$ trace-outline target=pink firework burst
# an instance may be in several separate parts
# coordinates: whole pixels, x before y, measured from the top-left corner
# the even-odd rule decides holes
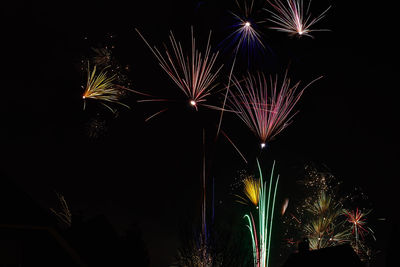
[[[311,29],[314,25],[324,17],[330,8],[330,6],[318,16],[312,17],[310,10],[311,0],[310,0],[306,9],[304,11],[303,0],[268,0],[273,9],[274,10],[264,9],[272,15],[272,18],[268,20],[277,25],[269,28],[273,29],[291,34],[292,35],[313,37],[310,33],[314,31],[325,31],[327,30],[315,29]]]
[[[230,96],[228,99],[228,105],[239,117],[254,133],[258,137],[262,149],[267,143],[275,137],[290,124],[295,113],[292,112],[297,102],[298,102],[304,91],[308,86],[319,78],[316,79],[300,90],[300,81],[292,86],[286,72],[280,83],[278,77],[267,79],[263,73],[257,73],[255,76],[249,73],[240,81],[234,76],[232,80],[234,90],[230,91]]]
[[[216,67],[216,60],[218,56],[218,52],[212,54],[210,45],[211,31],[210,32],[205,50],[201,52],[196,48],[196,44],[192,27],[191,32],[191,52],[186,55],[183,49],[181,43],[176,40],[172,32],[169,34],[170,48],[165,45],[165,52],[161,53],[156,46],[152,47],[140,33],[136,28],[136,30],[140,36],[153,53],[162,68],[179,88],[186,96],[189,104],[197,110],[198,105],[203,105],[212,108],[212,106],[205,105],[206,98],[211,94],[213,89],[218,85],[215,82],[222,67],[222,65]]]

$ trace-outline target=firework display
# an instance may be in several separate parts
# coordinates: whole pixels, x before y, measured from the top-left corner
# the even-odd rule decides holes
[[[305,237],[308,239],[310,249],[315,250],[347,243],[350,244],[362,260],[367,261],[371,259],[372,255],[372,250],[366,237],[367,236],[374,239],[374,233],[367,225],[366,216],[369,212],[363,213],[357,207],[355,211],[346,209],[350,202],[349,200],[355,196],[347,195],[341,198],[340,189],[341,184],[331,173],[321,171],[311,166],[307,166],[305,178],[299,182],[305,190],[305,197],[292,205],[288,210],[283,218],[286,239],[285,246],[292,249],[298,241]]]
[[[221,132],[239,153],[246,163],[248,162],[242,153],[221,128],[224,111],[228,110],[242,120],[258,139],[263,149],[288,126],[297,112],[295,108],[305,90],[320,77],[301,87],[299,82],[293,83],[289,77],[287,69],[282,77],[261,71],[252,72],[248,69],[246,74],[241,76],[235,73],[235,66],[239,52],[243,50],[249,67],[255,51],[266,49],[262,39],[261,25],[268,22],[275,25],[268,28],[295,35],[312,37],[311,32],[322,31],[313,27],[325,17],[330,7],[314,18],[311,13],[311,0],[305,8],[303,0],[272,0],[261,4],[252,0],[236,1],[239,12],[230,12],[235,21],[230,34],[220,43],[233,48],[233,60],[227,73],[223,73],[223,64],[217,62],[220,52],[211,48],[211,30],[209,33],[204,50],[198,50],[192,26],[190,49],[186,49],[170,30],[168,45],[164,45],[164,51],[151,45],[138,29],[136,31],[155,57],[162,69],[185,96],[185,101],[196,110],[201,106],[221,111],[218,124],[217,135]],[[302,181],[311,194],[299,205],[285,197],[280,213],[287,228],[286,234],[286,245],[291,248],[303,237],[307,237],[310,245],[310,249],[314,250],[345,243],[351,243],[357,253],[361,254],[368,246],[362,241],[366,235],[373,233],[366,225],[366,213],[362,213],[357,207],[356,211],[345,209],[344,199],[338,199],[335,191],[332,187],[332,175],[319,173],[314,170]],[[275,162],[273,164],[269,181],[264,181],[260,165],[257,159],[259,178],[247,174],[241,181],[242,193],[237,195],[237,201],[254,210],[247,212],[244,217],[250,234],[253,254],[253,266],[258,267],[271,266],[271,246],[279,176],[274,176]],[[179,250],[176,266],[222,266],[222,256],[212,250],[217,246],[210,238],[211,225],[207,219],[207,189],[205,165],[205,131],[203,127],[203,162],[201,218],[201,231],[186,247]],[[108,74],[107,70],[112,58],[109,49],[92,49],[95,53],[93,70],[88,71],[88,79],[83,99],[89,98],[98,100],[111,109],[106,103],[117,103],[123,105],[119,100],[120,88],[115,85],[115,74]],[[165,102],[176,101],[131,90],[145,98],[137,102]],[[220,107],[209,104],[211,98],[219,91],[224,91],[224,97]],[[221,74],[228,79],[227,86],[218,90],[218,79]],[[145,122],[169,109],[166,107],[146,118]],[[260,19],[260,14],[264,9],[270,17]],[[102,71],[97,74],[95,66],[102,66]],[[214,222],[214,194],[213,196],[212,218]]]
[[[139,25],[140,18],[120,15],[118,34],[125,30],[128,34],[117,41],[126,50],[116,51],[114,44],[93,45],[87,38],[104,38],[104,30],[109,28],[101,24],[78,33],[80,39],[85,36],[85,57],[79,56],[76,62],[83,78],[78,75],[71,82],[75,99],[78,105],[75,116],[60,116],[58,125],[64,124],[63,132],[48,133],[49,137],[76,137],[78,141],[75,146],[59,148],[76,152],[76,147],[84,147],[86,151],[71,163],[80,163],[87,181],[109,183],[103,177],[119,179],[117,187],[128,179],[136,191],[127,187],[131,203],[141,203],[140,212],[160,216],[168,214],[168,221],[162,230],[174,232],[181,217],[191,223],[183,237],[167,240],[175,254],[175,261],[169,266],[206,267],[236,266],[272,267],[294,254],[302,254],[301,241],[308,244],[307,250],[316,250],[343,245],[351,247],[361,260],[368,264],[376,253],[373,215],[376,209],[371,205],[367,206],[356,193],[345,193],[341,183],[329,170],[315,167],[306,157],[313,157],[315,153],[306,151],[311,143],[323,140],[314,137],[333,128],[323,128],[330,123],[325,114],[307,121],[309,115],[323,106],[330,111],[332,105],[321,103],[329,97],[308,100],[308,91],[311,86],[319,86],[321,77],[334,77],[331,66],[318,68],[318,64],[333,57],[325,48],[315,49],[315,45],[326,41],[316,42],[317,32],[330,30],[317,28],[328,14],[331,7],[322,2],[323,9],[318,12],[309,0],[236,0],[231,2],[237,9],[222,4],[226,14],[206,13],[219,24],[200,16],[202,9],[213,5],[212,1],[196,1],[195,15],[188,12],[172,19],[168,13],[174,9],[157,11],[171,20],[166,20],[154,30],[148,24]],[[87,232],[85,216],[74,217],[63,195],[57,193],[59,209],[47,209],[58,228],[63,230],[62,239],[76,224]],[[306,106],[299,121],[302,132],[291,132],[291,126],[302,105]],[[181,25],[179,19],[189,16],[192,25],[186,42],[179,38],[181,31],[188,31],[190,25]],[[160,40],[154,34],[169,31],[165,43],[155,45],[149,40]],[[153,123],[146,123],[164,112],[172,115],[166,119]],[[69,167],[68,163],[52,161],[47,166]],[[151,205],[162,198],[164,202],[156,213]],[[343,95],[341,91],[328,96],[336,101]],[[111,200],[105,204],[108,210],[115,211]],[[176,218],[168,213],[167,206],[174,208]],[[91,205],[98,207],[97,203],[83,203],[81,209]],[[120,156],[123,147],[129,152],[129,156]],[[240,157],[235,158],[228,153],[234,150],[238,153]],[[150,110],[147,104],[153,102],[157,110]],[[271,166],[266,179],[264,166]],[[282,142],[273,142],[287,132]],[[232,184],[232,178],[237,180],[233,189],[226,185]],[[173,194],[175,198],[172,204],[166,199]],[[229,142],[220,143],[220,134]],[[155,226],[146,221],[146,230]],[[238,178],[235,174],[238,170],[245,170]],[[92,220],[102,226],[107,225],[100,220]],[[163,239],[162,235],[145,239]],[[293,138],[293,142],[283,143],[285,139]],[[136,244],[128,244],[129,249],[136,248]],[[327,118],[324,126],[317,123]],[[328,161],[322,156],[314,160]],[[72,174],[63,172],[60,178]],[[117,9],[109,9],[113,16]],[[48,106],[42,105],[41,114]],[[183,149],[177,146],[185,141]],[[95,261],[87,263],[96,267]],[[245,147],[244,154],[238,149]],[[77,248],[76,259],[81,251]],[[351,94],[349,103],[355,98]],[[155,143],[151,147],[146,141]]]
[[[313,27],[327,15],[330,6],[317,16],[312,16],[310,0],[306,7],[302,0],[273,0],[261,3],[254,0],[235,1],[239,12],[229,12],[235,21],[229,35],[222,41],[220,46],[233,47],[233,59],[225,73],[224,64],[217,62],[221,57],[218,50],[211,50],[211,30],[206,40],[205,49],[198,49],[192,26],[191,31],[190,47],[188,50],[170,31],[168,44],[164,44],[164,51],[151,45],[138,29],[134,28],[153,54],[161,68],[185,96],[185,101],[197,112],[200,106],[221,111],[215,141],[221,131],[248,165],[247,160],[237,147],[221,128],[224,111],[230,111],[242,121],[254,134],[258,139],[262,150],[265,147],[290,125],[297,112],[295,108],[307,88],[321,77],[315,79],[302,87],[300,81],[293,83],[287,69],[282,77],[262,70],[252,71],[250,65],[254,59],[252,55],[258,50],[264,50],[266,46],[263,41],[261,24],[273,23],[268,28],[300,37],[305,36],[314,38],[310,33],[322,30]],[[339,198],[337,189],[341,183],[333,183],[334,177],[328,173],[321,173],[309,167],[307,176],[301,181],[308,194],[301,202],[287,198],[283,199],[280,215],[285,227],[285,247],[292,249],[305,236],[308,240],[310,249],[314,250],[349,243],[361,258],[372,254],[365,237],[373,236],[373,232],[367,225],[366,214],[360,208],[349,209],[344,198]],[[252,175],[247,175],[241,179],[242,193],[236,194],[236,201],[244,205],[247,210],[244,216],[251,240],[253,267],[271,267],[271,246],[275,220],[277,219],[275,208],[278,190],[279,175],[275,176],[275,160],[272,166],[269,181],[264,181],[260,164],[257,158],[258,178]],[[203,127],[203,155],[201,216],[199,229],[189,243],[178,251],[176,266],[222,266],[226,257],[215,249],[219,246],[217,241],[210,236],[214,226],[214,181],[212,203],[212,221],[208,220],[208,187],[206,169],[205,129]],[[115,103],[126,106],[120,100],[123,87],[118,85],[117,72],[108,72],[113,61],[111,51],[107,48],[94,48],[95,56],[91,59],[94,65],[93,69],[88,68],[88,77],[83,99],[96,99],[111,110],[110,103]],[[145,97],[137,102],[167,102],[180,101],[131,90],[130,91]],[[246,74],[237,73],[235,66],[240,52],[244,52],[247,63]],[[169,109],[168,105],[144,120],[147,121]],[[220,77],[228,79],[226,86],[218,89]],[[265,18],[265,10],[269,16]]]

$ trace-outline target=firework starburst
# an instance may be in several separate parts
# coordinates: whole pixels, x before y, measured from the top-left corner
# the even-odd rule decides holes
[[[310,33],[314,31],[325,31],[327,30],[316,29],[312,29],[313,26],[325,16],[327,12],[330,8],[330,6],[318,16],[312,17],[310,10],[311,0],[310,0],[306,9],[304,7],[303,0],[268,0],[273,10],[267,9],[264,10],[268,11],[273,17],[267,20],[277,25],[269,28],[295,35],[313,37]]]
[[[368,232],[364,227],[366,223],[365,216],[368,214],[361,212],[357,207],[355,211],[344,210],[344,214],[346,215],[347,219],[348,222],[351,223],[352,227],[352,232],[355,236],[357,241],[359,236],[364,237],[364,234]]]
[[[116,75],[114,74],[110,75],[107,71],[107,67],[97,73],[97,68],[95,65],[91,71],[89,64],[88,63],[87,76],[87,80],[86,84],[82,98],[85,102],[88,99],[98,100],[106,107],[114,113],[115,113],[115,109],[110,106],[111,103],[115,103],[129,108],[129,106],[119,101],[124,95],[124,90],[130,90],[122,86],[116,85]]]
[[[233,77],[233,83],[235,90],[230,91],[231,95],[228,99],[228,104],[230,109],[234,110],[239,117],[254,133],[259,139],[262,148],[271,140],[289,125],[294,114],[291,114],[294,107],[299,100],[304,91],[311,83],[302,89],[299,89],[300,82],[292,85],[286,73],[280,85],[277,77],[268,80],[262,72],[255,75],[249,74],[240,81],[235,77]]]
[[[210,44],[211,32],[210,32],[205,50],[201,52],[196,48],[196,44],[192,27],[191,32],[191,52],[186,55],[180,42],[176,40],[171,30],[169,38],[171,49],[166,46],[165,53],[161,53],[155,46],[151,47],[150,45],[137,29],[136,30],[140,36],[153,53],[162,68],[185,95],[189,104],[197,110],[198,105],[202,105],[210,107],[204,103],[213,90],[217,85],[215,82],[222,65],[216,67],[216,60],[218,56],[218,52],[212,54]]]
[[[252,175],[247,177],[243,179],[243,184],[244,186],[243,191],[246,197],[246,198],[239,196],[240,200],[239,202],[243,204],[247,204],[249,200],[254,206],[258,208],[259,201],[260,195],[260,179],[255,179]]]
[[[257,20],[254,10],[254,0],[250,0],[250,4],[248,0],[241,4],[236,0],[236,4],[240,12],[230,12],[234,18],[235,22],[232,26],[234,30],[224,41],[229,41],[234,47],[234,53],[237,54],[240,50],[247,49],[247,54],[250,55],[256,48],[261,49],[265,48],[265,47],[262,41],[261,34],[258,29],[258,25],[262,23],[262,20]]]
[[[314,202],[310,202],[306,210],[308,214],[308,219],[303,226],[304,231],[309,239],[311,249],[318,249],[343,243],[349,241],[349,233],[343,225],[343,221],[339,218],[342,214],[341,209],[341,203],[336,201],[329,195],[326,192],[322,191]]]

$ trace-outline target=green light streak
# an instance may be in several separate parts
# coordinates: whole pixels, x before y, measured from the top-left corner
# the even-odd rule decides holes
[[[266,194],[267,190],[267,183],[263,181],[262,171],[258,159],[257,164],[259,172],[260,178],[260,189],[259,208],[258,212],[259,218],[259,239],[258,239],[261,243],[257,244],[257,236],[256,227],[248,214],[243,217],[248,219],[248,223],[247,227],[249,228],[252,239],[254,262],[254,266],[259,267],[268,267],[270,259],[270,251],[272,234],[275,205],[277,191],[279,179],[279,175],[278,175],[274,185],[273,182],[274,173],[275,165],[275,161],[273,164],[270,176],[268,191],[268,195]],[[260,254],[258,259],[258,253]],[[254,227],[254,231],[252,230]]]
[[[251,220],[249,216],[247,214],[243,217],[248,219],[248,224],[247,226],[250,232],[252,239],[253,255],[254,265],[257,266],[257,248],[258,250],[255,240],[256,234],[254,233],[252,229],[253,225]]]
[[[271,217],[269,233],[268,242],[268,247],[267,252],[268,250],[267,259],[267,266],[269,266],[270,247],[271,241],[271,237],[272,231],[273,221],[275,206],[276,194],[278,186],[279,178],[279,174],[275,183],[275,187],[274,191],[272,207],[271,212]],[[272,180],[272,175],[273,171],[271,174],[271,182]]]

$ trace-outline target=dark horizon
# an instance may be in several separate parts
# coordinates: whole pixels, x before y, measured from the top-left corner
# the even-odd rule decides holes
[[[250,164],[246,165],[231,145],[222,136],[215,145],[212,136],[219,112],[202,109],[196,113],[183,104],[172,105],[169,111],[145,123],[145,116],[161,109],[164,104],[136,103],[137,96],[133,95],[125,101],[131,108],[118,107],[118,116],[114,118],[107,110],[91,101],[83,111],[82,87],[86,80],[79,68],[82,59],[90,53],[90,48],[106,43],[114,45],[114,57],[123,66],[129,65],[129,76],[133,89],[163,96],[182,97],[181,92],[159,66],[154,57],[135,31],[136,27],[153,44],[159,47],[168,37],[168,31],[173,30],[178,40],[189,41],[192,24],[200,46],[212,29],[212,47],[216,48],[229,34],[229,11],[235,8],[234,1],[207,1],[142,2],[129,5],[123,1],[52,4],[27,2],[9,3],[1,10],[5,28],[3,43],[7,69],[3,91],[1,144],[3,159],[0,170],[1,175],[15,182],[45,209],[58,206],[55,190],[64,195],[72,210],[89,217],[103,213],[120,234],[135,222],[141,230],[151,258],[151,266],[165,266],[170,263],[180,243],[180,225],[200,218],[202,151],[202,131],[207,130],[206,154],[210,177],[215,180],[216,210],[236,209],[230,188],[239,170],[256,172],[255,159],[258,154],[258,141],[242,122],[230,114],[224,114],[223,129],[249,159]],[[327,166],[346,188],[361,187],[369,197],[373,211],[369,217],[374,228],[380,253],[376,267],[383,262],[390,237],[390,227],[399,223],[399,214],[394,206],[398,141],[395,82],[394,7],[327,2],[314,3],[319,11],[332,4],[324,20],[318,25],[331,31],[314,33],[315,38],[290,38],[284,33],[263,29],[264,40],[270,49],[261,58],[266,60],[256,67],[273,74],[282,74],[287,66],[293,81],[301,80],[303,85],[320,76],[325,76],[306,90],[297,107],[298,112],[291,125],[280,134],[263,154],[267,162],[263,169],[268,170],[272,159],[276,161],[282,180],[281,195],[290,197],[299,174],[305,163],[314,163]],[[88,138],[88,128],[97,118],[104,130],[97,139]],[[229,59],[229,52],[222,51],[221,59]],[[227,80],[220,77],[221,85]]]

